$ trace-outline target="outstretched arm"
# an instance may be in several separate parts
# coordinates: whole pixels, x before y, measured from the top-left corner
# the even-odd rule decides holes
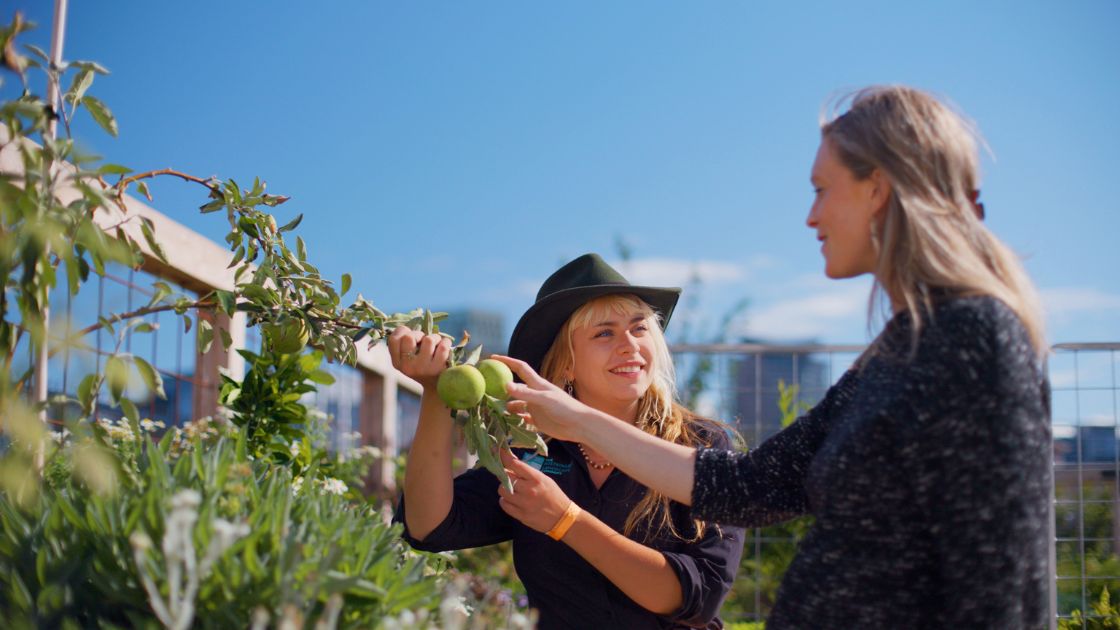
[[[512,397],[524,403],[519,409],[531,417],[530,421],[540,431],[552,437],[587,444],[637,481],[664,494],[673,500],[686,505],[690,505],[694,476],[695,448],[671,443],[644,432],[605,413],[593,409],[573,398],[538,374],[525,362],[508,357],[495,355],[494,357],[504,362],[520,377],[524,384],[513,383],[506,387]]]

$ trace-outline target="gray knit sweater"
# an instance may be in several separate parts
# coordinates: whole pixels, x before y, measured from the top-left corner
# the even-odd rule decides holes
[[[748,454],[706,448],[697,453],[693,513],[700,518],[746,526],[761,526],[808,513],[816,519],[784,578],[766,629],[803,628],[1047,628],[1050,473],[1047,450],[1051,448],[1047,387],[1023,325],[1005,304],[987,296],[943,299],[924,320],[917,348],[912,346],[909,316],[893,317],[880,337],[880,351],[844,376],[810,412]]]

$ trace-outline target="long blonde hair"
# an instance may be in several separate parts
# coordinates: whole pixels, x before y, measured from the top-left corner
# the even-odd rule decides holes
[[[573,332],[611,314],[630,318],[644,315],[653,344],[653,354],[651,362],[651,385],[640,399],[635,425],[646,432],[671,442],[693,446],[712,446],[712,440],[721,431],[730,431],[721,423],[700,417],[675,401],[675,369],[657,314],[646,302],[631,294],[612,294],[596,298],[584,304],[571,315],[561,328],[542,362],[541,375],[558,386],[565,385],[565,376],[574,366]],[[669,497],[650,489],[628,516],[623,533],[629,535],[642,525],[649,539],[667,530],[674,537],[689,541],[700,540],[708,524],[698,519],[693,519],[693,531],[687,534],[678,530],[671,519]],[[574,383],[575,393],[578,398],[578,383]]]
[[[915,345],[925,315],[932,313],[932,292],[946,290],[959,295],[989,295],[1002,301],[1020,318],[1040,358],[1047,351],[1038,296],[1016,255],[987,229],[975,200],[979,192],[978,132],[972,123],[927,93],[903,86],[871,86],[840,99],[837,104],[849,103],[846,113],[821,116],[822,141],[828,139],[842,162],[859,181],[868,178],[878,168],[892,185],[886,211],[871,228],[877,256],[875,283],[869,303],[870,316],[884,294],[896,309],[907,311],[912,319]]]

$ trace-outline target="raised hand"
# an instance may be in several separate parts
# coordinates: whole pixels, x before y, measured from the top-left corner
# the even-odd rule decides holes
[[[594,413],[592,409],[569,395],[561,389],[540,376],[535,370],[524,361],[501,355],[491,357],[506,363],[524,384],[514,383],[507,385],[507,391],[512,399],[509,405],[510,410],[528,416],[527,420],[541,432],[557,439],[572,441],[581,441],[581,416],[590,413]]]
[[[399,325],[388,337],[387,344],[393,366],[398,370],[421,384],[427,392],[434,392],[439,375],[446,369],[451,352],[451,340],[438,334],[428,334]]]
[[[508,514],[532,529],[543,533],[549,531],[557,522],[564,513],[571,501],[551,478],[518,459],[507,448],[500,451],[501,460],[513,484],[514,489],[512,493],[499,483],[499,506]]]

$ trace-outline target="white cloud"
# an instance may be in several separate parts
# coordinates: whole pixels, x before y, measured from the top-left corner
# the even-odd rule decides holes
[[[835,286],[790,299],[767,304],[748,310],[744,330],[738,331],[749,337],[766,340],[803,340],[810,339],[837,340],[838,336],[850,337],[845,341],[856,341],[850,338],[851,333],[839,332],[865,329],[867,302],[869,291],[867,284],[860,282]]]
[[[687,286],[696,276],[705,286],[740,281],[746,278],[754,271],[774,264],[772,260],[763,257],[759,257],[743,265],[719,261],[664,258],[638,258],[625,261],[611,261],[611,265],[617,269],[633,284],[659,286]]]
[[[1062,316],[1078,314],[1120,312],[1120,295],[1106,292],[1090,287],[1058,287],[1040,290],[1041,298],[1049,316]]]

